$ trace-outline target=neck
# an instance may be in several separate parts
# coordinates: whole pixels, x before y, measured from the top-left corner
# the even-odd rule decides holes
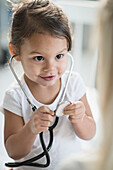
[[[25,76],[24,77],[25,81],[28,86],[29,89],[36,100],[41,103],[45,104],[49,104],[53,103],[54,99],[55,100],[59,93],[61,86],[61,81],[59,78],[54,85],[50,86],[46,87],[48,86],[42,86],[35,83],[35,84],[32,82],[28,83],[28,82]]]

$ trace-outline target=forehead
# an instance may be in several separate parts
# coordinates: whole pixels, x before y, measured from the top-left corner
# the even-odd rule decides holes
[[[33,34],[30,38],[26,38],[24,41],[24,42],[21,47],[21,50],[25,50],[25,49],[29,51],[30,50],[41,50],[41,52],[52,51],[50,50],[59,51],[63,49],[63,48],[67,48],[67,39],[64,37],[57,37],[52,35],[48,33],[44,34],[40,33],[37,33]]]

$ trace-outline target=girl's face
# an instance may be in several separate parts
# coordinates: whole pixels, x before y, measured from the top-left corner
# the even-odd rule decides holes
[[[60,38],[52,36],[49,34],[33,34],[29,39],[25,39],[24,42],[24,43],[21,47],[20,54],[20,58],[25,74],[25,78],[26,78],[28,83],[31,82],[41,86],[51,86],[55,84],[60,78],[65,71],[66,70],[67,60],[67,42],[66,38]]]

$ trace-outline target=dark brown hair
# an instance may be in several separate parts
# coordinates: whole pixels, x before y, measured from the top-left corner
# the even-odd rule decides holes
[[[68,51],[70,51],[72,47],[72,40],[71,33],[67,16],[65,14],[60,7],[59,7],[54,3],[52,1],[46,0],[37,0],[33,1],[25,0],[21,0],[20,2],[16,4],[12,3],[12,4],[14,11],[12,17],[12,23],[10,31],[10,41],[14,46],[18,52],[19,54],[20,48],[25,38],[29,38],[32,34],[37,33],[43,33],[47,32],[51,34],[53,36],[61,37],[65,37],[67,40],[68,47]]]

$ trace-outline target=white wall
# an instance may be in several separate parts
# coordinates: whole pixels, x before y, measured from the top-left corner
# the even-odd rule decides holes
[[[97,9],[99,2],[93,1],[79,1],[81,0],[75,1],[57,1],[59,0],[55,1],[61,6],[67,15],[69,19],[69,20],[74,26],[74,35],[73,48],[72,50],[75,62],[75,65],[74,70],[77,70],[82,76],[87,86],[94,87],[95,87],[96,71],[96,66],[98,57],[97,54],[96,49],[91,49],[91,45],[90,47],[92,36],[92,27],[94,26],[96,19]],[[86,48],[86,49],[83,48],[87,47]]]

